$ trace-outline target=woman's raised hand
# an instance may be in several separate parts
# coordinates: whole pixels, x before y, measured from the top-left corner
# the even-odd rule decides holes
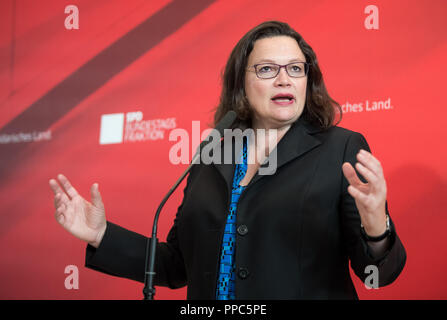
[[[57,180],[53,179],[49,180],[49,185],[54,193],[55,217],[59,224],[71,234],[97,248],[102,239],[106,229],[106,220],[104,207],[98,187],[96,183],[91,186],[91,202],[84,199],[70,183],[66,177],[59,173]]]
[[[377,236],[383,234],[386,230],[386,202],[387,188],[381,164],[378,159],[373,156],[369,151],[361,150],[357,155],[358,162],[354,165],[358,171],[368,182],[364,184],[359,178],[352,165],[348,162],[344,163],[342,167],[343,172],[350,185],[347,190],[354,199],[360,215],[362,223],[367,234],[371,236]]]

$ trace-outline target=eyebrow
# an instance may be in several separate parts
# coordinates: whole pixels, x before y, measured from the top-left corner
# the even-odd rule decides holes
[[[268,63],[272,63],[277,64],[274,60],[268,59],[263,59],[256,63],[257,64]],[[296,58],[289,60],[288,64],[289,63],[298,62],[307,62],[305,61],[301,61],[301,59]]]

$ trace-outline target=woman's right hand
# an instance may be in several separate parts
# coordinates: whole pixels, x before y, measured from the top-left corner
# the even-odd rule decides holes
[[[101,242],[106,229],[106,220],[104,207],[98,187],[97,183],[93,184],[91,188],[91,202],[86,201],[76,190],[70,183],[66,177],[60,174],[56,177],[60,184],[54,179],[49,180],[49,184],[55,195],[54,200],[54,204],[56,209],[55,213],[55,217],[59,224],[71,234],[97,248]]]

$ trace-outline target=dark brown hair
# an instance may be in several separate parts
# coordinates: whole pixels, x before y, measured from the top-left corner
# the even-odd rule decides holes
[[[339,119],[337,125],[341,120],[342,110],[339,104],[329,96],[324,83],[322,74],[318,64],[316,56],[313,50],[304,40],[301,35],[294,30],[286,23],[275,21],[267,21],[257,26],[244,35],[237,44],[231,53],[226,65],[223,76],[222,90],[219,104],[215,111],[214,120],[215,126],[228,111],[232,110],[236,112],[238,117],[233,127],[240,127],[244,128],[251,127],[251,112],[248,101],[245,95],[245,74],[249,56],[257,40],[270,37],[281,36],[288,36],[296,40],[309,65],[305,106],[301,116],[313,124],[323,129],[326,129],[334,125],[334,121],[337,108],[339,115]]]

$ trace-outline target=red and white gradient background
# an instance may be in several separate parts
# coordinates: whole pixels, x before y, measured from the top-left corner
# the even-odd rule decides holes
[[[1,0],[0,7],[0,134],[51,130],[51,141],[0,144],[0,299],[141,299],[143,284],[101,274],[84,267],[85,245],[65,232],[54,219],[53,196],[47,181],[62,172],[88,200],[91,183],[98,182],[109,220],[140,233],[149,234],[155,209],[164,195],[187,165],[171,165],[168,154],[173,143],[166,138],[161,140],[104,145],[99,144],[100,120],[103,114],[142,111],[145,120],[175,118],[177,127],[191,131],[191,120],[200,120],[204,131],[212,120],[212,110],[217,104],[220,91],[220,76],[231,50],[244,33],[261,22],[273,19],[287,22],[303,35],[316,52],[330,93],[340,104],[391,99],[393,110],[345,112],[341,126],[364,133],[375,155],[382,163],[387,181],[389,208],[408,255],[406,267],[396,283],[378,290],[366,290],[356,277],[355,284],[361,299],[447,299],[446,214],[445,119],[447,115],[445,100],[447,4],[444,0],[272,1],[253,0],[221,1],[65,0],[26,1]],[[182,196],[183,183],[164,208],[159,227],[160,239],[165,239]],[[364,8],[372,3],[379,8],[379,30],[366,30]],[[66,265],[76,265],[79,269],[79,290],[67,290],[64,285]],[[79,8],[79,30],[67,30],[64,25],[66,6],[72,4]],[[158,288],[156,299],[184,299],[187,291]]]

